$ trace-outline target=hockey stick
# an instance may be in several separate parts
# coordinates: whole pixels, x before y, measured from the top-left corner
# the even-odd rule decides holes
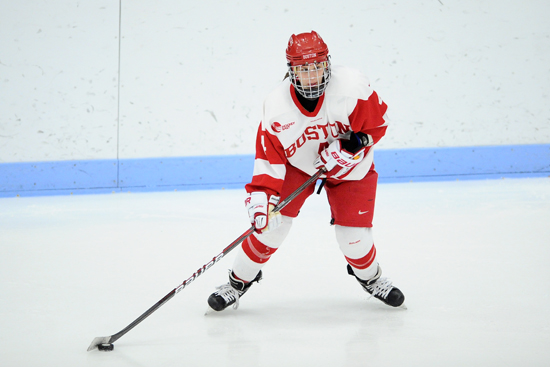
[[[96,348],[107,351],[112,350],[114,346],[112,344],[144,320],[159,308],[166,303],[193,281],[211,267],[251,235],[256,227],[252,226],[245,232],[222,251],[222,252],[200,268],[190,277],[177,287],[171,291],[154,305],[126,327],[117,333],[110,336],[94,338],[87,351],[90,351]],[[321,169],[311,177],[274,208],[274,211],[280,211],[306,188],[313,183],[324,173],[324,169]]]

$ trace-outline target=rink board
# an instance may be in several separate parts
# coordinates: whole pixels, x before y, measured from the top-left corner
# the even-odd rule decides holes
[[[229,156],[209,156],[127,159],[63,161],[9,163],[0,164],[0,197],[44,195],[84,194],[113,192],[222,189],[241,188],[250,181],[253,169],[254,155],[231,155]],[[512,177],[544,177],[550,175],[550,144],[530,145],[398,149],[375,150],[375,162],[381,183],[484,179]]]

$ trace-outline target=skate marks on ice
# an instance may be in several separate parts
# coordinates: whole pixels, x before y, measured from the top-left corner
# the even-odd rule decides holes
[[[374,237],[383,274],[405,293],[407,310],[393,309],[368,296],[348,273],[328,222],[330,216],[325,196],[315,195],[307,202],[284,244],[265,267],[264,279],[242,298],[238,310],[229,309],[204,316],[206,301],[217,285],[227,282],[227,271],[233,260],[231,253],[158,311],[119,340],[112,353],[85,352],[94,335],[105,335],[120,330],[247,228],[246,212],[241,214],[243,190],[0,199],[0,235],[2,247],[0,262],[2,305],[0,328],[9,337],[0,346],[3,364],[22,366],[147,366],[175,365],[176,361],[199,366],[207,359],[210,365],[273,366],[291,362],[324,366],[362,366],[366,360],[373,364],[420,366],[435,365],[443,358],[448,366],[510,364],[543,365],[550,360],[549,341],[550,312],[537,296],[550,280],[549,257],[550,182],[548,178],[434,183],[383,184],[379,186]],[[211,200],[217,211],[200,210]],[[227,213],[235,212],[234,221],[227,222]],[[64,349],[59,351],[58,340],[64,340]],[[521,297],[509,290],[522,289]],[[215,231],[210,230],[212,222],[219,223]]]

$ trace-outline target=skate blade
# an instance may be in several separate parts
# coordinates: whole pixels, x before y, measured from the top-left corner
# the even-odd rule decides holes
[[[214,313],[217,313],[217,311],[216,311],[210,307],[207,307],[206,312],[205,310],[204,316],[207,316]]]
[[[404,302],[403,304],[397,307],[398,308],[399,308],[407,310],[408,309],[406,305],[405,304]]]

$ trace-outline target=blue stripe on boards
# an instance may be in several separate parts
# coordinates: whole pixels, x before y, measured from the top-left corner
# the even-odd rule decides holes
[[[179,187],[186,189],[225,188],[242,187],[251,180],[254,163],[254,155],[233,155],[229,156],[205,156],[191,157],[135,159],[121,160],[120,165],[120,187],[125,188],[168,188]]]
[[[430,181],[437,181],[463,179],[474,179],[528,177],[542,177],[550,175],[550,143],[540,145],[519,145],[435,148],[423,148],[375,151],[375,163],[381,182]]]
[[[0,197],[102,193],[117,192],[221,189],[241,188],[252,179],[254,155],[231,155],[229,156],[208,156],[130,159],[63,161],[8,163],[0,163]],[[380,183],[429,181],[526,177],[541,177],[550,176],[550,144],[532,145],[394,149],[375,151],[375,161]]]
[[[53,161],[39,162],[5,163],[0,164],[0,196],[11,196],[35,193],[41,195],[58,194],[60,190],[75,191],[85,189],[91,190],[117,187],[117,160],[81,160],[79,161]]]

